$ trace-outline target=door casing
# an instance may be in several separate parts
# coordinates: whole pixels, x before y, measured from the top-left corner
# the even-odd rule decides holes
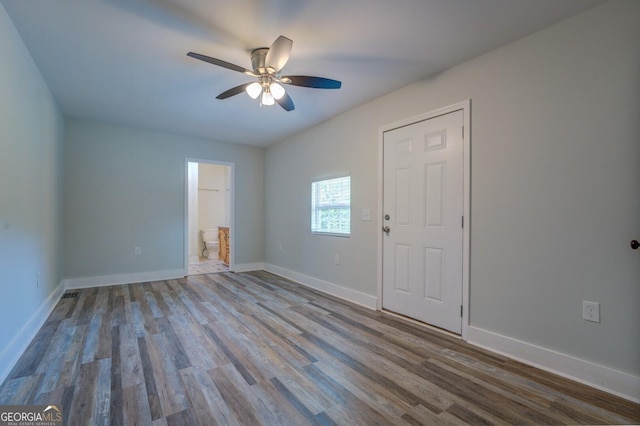
[[[230,249],[229,258],[229,269],[231,272],[235,271],[235,163],[210,159],[196,158],[186,157],[184,163],[184,212],[183,235],[183,254],[184,252],[183,262],[184,276],[188,276],[188,256],[189,252],[188,245],[188,213],[189,209],[188,196],[188,163],[199,163],[219,165],[229,167],[230,173],[230,180],[229,184],[230,188],[229,207],[229,231],[230,237],[229,245]]]
[[[463,213],[464,219],[462,265],[462,304],[463,308],[461,337],[465,341],[469,324],[469,278],[470,250],[471,208],[470,204],[471,184],[471,99],[430,111],[426,113],[411,117],[381,126],[378,131],[378,206],[377,230],[378,234],[377,243],[377,309],[382,311],[383,269],[383,234],[382,229],[384,225],[383,216],[383,186],[384,182],[383,169],[384,164],[383,151],[384,133],[391,130],[460,110],[463,111],[463,125],[464,129],[463,148]]]

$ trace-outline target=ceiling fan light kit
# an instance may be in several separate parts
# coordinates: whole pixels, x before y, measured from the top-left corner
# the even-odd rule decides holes
[[[283,86],[276,82],[272,82],[269,88],[271,93],[276,100],[278,100],[282,98],[285,94],[285,90]]]
[[[280,35],[269,48],[256,48],[251,53],[251,60],[253,71],[225,61],[192,52],[186,54],[191,57],[257,78],[256,82],[242,84],[226,91],[217,96],[217,99],[226,99],[245,91],[253,99],[259,99],[260,106],[268,106],[273,105],[277,102],[285,111],[291,111],[295,109],[292,99],[286,92],[282,84],[321,89],[338,89],[342,86],[340,81],[320,77],[306,76],[281,76],[281,71],[290,57],[293,41]]]
[[[256,82],[249,84],[246,89],[247,94],[253,99],[257,99],[260,95],[262,92],[262,86],[259,82]]]

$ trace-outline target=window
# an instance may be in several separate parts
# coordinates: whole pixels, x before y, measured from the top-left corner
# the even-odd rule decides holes
[[[311,228],[313,233],[341,236],[350,236],[350,176],[344,176],[330,179],[315,181],[311,183]]]

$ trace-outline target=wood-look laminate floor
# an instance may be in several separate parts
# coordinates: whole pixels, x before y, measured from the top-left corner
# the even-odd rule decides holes
[[[79,290],[78,297],[62,299],[0,389],[0,404],[54,404],[63,409],[65,425],[213,425],[217,424],[268,425],[341,424],[345,425],[402,424],[617,424],[640,423],[640,406],[591,388],[524,365],[390,315],[372,311],[305,288],[266,272],[236,274],[230,273],[192,276],[184,279]]]

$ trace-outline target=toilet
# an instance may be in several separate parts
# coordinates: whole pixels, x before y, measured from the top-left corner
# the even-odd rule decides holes
[[[218,238],[218,228],[212,229],[201,229],[201,237],[204,244],[204,248],[202,254],[203,256],[206,249],[208,259],[218,260],[218,256],[219,245]]]

